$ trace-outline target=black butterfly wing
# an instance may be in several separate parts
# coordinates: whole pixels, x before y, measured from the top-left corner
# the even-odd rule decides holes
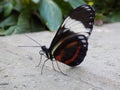
[[[95,13],[94,9],[90,6],[86,4],[85,5],[81,5],[81,6],[73,10],[64,21],[60,27],[57,33],[57,35],[58,35],[67,30],[69,30],[77,33],[88,32],[89,32],[90,35],[91,32],[93,27],[94,21]]]
[[[86,56],[87,48],[88,50],[88,45],[87,38],[83,35],[78,34],[75,34],[71,35],[65,38],[56,45],[56,49],[55,46],[52,52],[52,53],[54,56],[54,57],[56,60],[61,62],[70,66],[74,66],[78,65],[83,61],[85,56]]]
[[[94,22],[95,13],[94,9],[90,6],[86,4],[85,5],[81,5],[81,6],[73,10],[63,22],[61,26],[59,28],[53,40],[52,41],[52,42],[49,49],[51,50],[49,51],[51,51],[55,44],[63,38],[64,38],[72,34],[72,32],[75,33],[79,33],[84,35],[88,38],[92,31]],[[67,34],[65,32],[67,31],[71,31]]]
[[[91,6],[87,5],[83,5],[73,10],[64,21],[58,30],[49,48],[49,51],[50,57],[55,58],[56,60],[61,62],[70,66],[75,66],[79,64],[83,61],[85,56],[86,56],[86,53],[88,48],[88,44],[87,40],[91,33],[93,28],[94,19],[95,15],[95,11],[94,10]]]

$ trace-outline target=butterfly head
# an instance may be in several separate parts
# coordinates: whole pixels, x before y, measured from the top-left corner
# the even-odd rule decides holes
[[[50,53],[48,48],[45,46],[41,46],[42,51],[46,54],[47,58],[52,60],[52,57]]]

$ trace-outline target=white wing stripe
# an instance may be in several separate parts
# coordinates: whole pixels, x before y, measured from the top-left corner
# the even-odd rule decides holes
[[[63,23],[62,26],[63,27],[65,23],[67,23],[70,17],[67,17]]]
[[[79,26],[79,22],[77,22],[73,20],[71,21],[72,23],[69,22],[65,24],[66,25],[64,26],[69,28],[70,27],[74,27],[75,25]]]
[[[84,26],[81,22],[76,20],[69,17],[67,17],[64,22],[63,21],[62,28],[64,25],[65,28],[70,30],[71,31],[78,33],[83,32],[81,33],[85,32],[86,33],[91,31],[89,27],[88,29],[84,27]],[[90,24],[91,26],[91,23]]]

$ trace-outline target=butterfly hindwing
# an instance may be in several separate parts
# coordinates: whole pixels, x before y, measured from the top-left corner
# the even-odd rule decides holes
[[[87,50],[88,46],[88,43],[86,37],[82,35],[74,34],[72,35],[71,35],[68,37],[67,37],[60,42],[58,46],[56,46],[56,47],[52,54],[53,54],[55,59],[61,62],[70,66],[75,66],[81,63],[86,55]]]

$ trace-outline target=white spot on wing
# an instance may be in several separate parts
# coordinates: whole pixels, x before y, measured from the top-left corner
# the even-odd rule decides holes
[[[69,30],[70,29],[66,29],[62,32],[65,32]]]
[[[86,10],[91,11],[90,7],[89,9]]]
[[[90,25],[92,25],[91,21],[89,24]]]
[[[90,19],[93,19],[93,17],[90,17]]]
[[[81,39],[82,43],[86,43],[86,40],[82,40]]]
[[[84,37],[82,36],[78,36],[78,39],[84,39]]]
[[[83,36],[89,37],[89,34],[84,32],[79,33],[83,35],[85,35]]]
[[[94,13],[91,12],[90,14],[92,15]]]
[[[87,47],[87,45],[82,45],[85,47]]]
[[[86,6],[83,8],[90,9],[88,8],[90,7]]]
[[[91,28],[86,28],[88,32],[91,32]]]

